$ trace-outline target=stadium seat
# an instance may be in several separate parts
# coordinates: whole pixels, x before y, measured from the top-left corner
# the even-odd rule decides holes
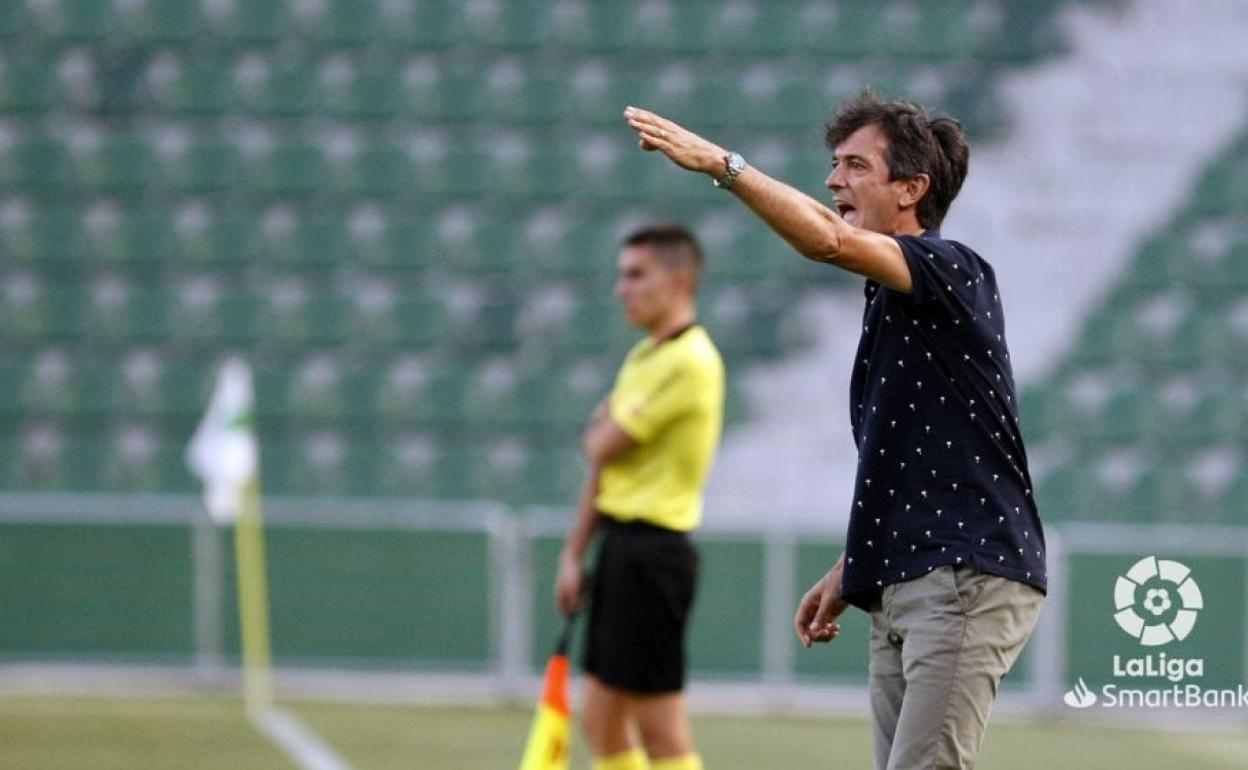
[[[94,262],[118,265],[134,264],[148,270],[155,266],[172,262],[176,251],[176,244],[168,212],[158,208],[135,207],[122,212],[116,226],[105,232],[92,233],[88,255]]]
[[[383,43],[405,50],[436,50],[449,47],[464,39],[465,29],[463,14],[464,4],[455,0],[424,0],[414,4],[395,4],[383,9],[384,21],[380,34]]]
[[[241,180],[243,165],[242,155],[233,143],[213,135],[205,135],[194,140],[178,155],[163,165],[166,182],[175,190],[188,195],[199,195],[230,192],[234,190]]]
[[[194,228],[179,228],[179,252],[190,264],[228,266],[244,264],[249,261],[249,247],[259,228],[256,213],[241,207],[236,209],[226,208],[205,213],[203,222]]]
[[[325,101],[329,115],[346,120],[377,121],[388,120],[398,115],[403,108],[403,86],[399,76],[391,68],[369,68],[354,73],[352,77],[338,87],[325,89]]]
[[[113,3],[94,0],[60,0],[39,19],[40,32],[47,37],[71,43],[100,43],[106,41],[118,32],[119,23]],[[21,6],[21,3],[6,3],[5,7]]]
[[[0,40],[7,40],[19,37],[29,29],[30,21],[26,7],[23,2],[9,2],[0,6]]]
[[[60,141],[45,134],[34,136],[27,134],[6,152],[0,160],[0,185],[11,191],[21,191],[29,195],[48,195],[62,192],[73,187],[76,183],[72,159],[66,148]]]
[[[353,0],[329,0],[322,4],[322,11],[306,31],[313,44],[329,48],[351,48],[369,45],[377,36],[381,28],[382,20],[379,14],[379,4],[369,3],[360,3]]]
[[[44,113],[56,106],[60,96],[60,88],[52,63],[43,57],[36,56],[17,60],[10,56],[0,69],[0,113],[7,114],[32,116]]]
[[[211,118],[230,114],[236,109],[238,96],[235,90],[233,75],[225,62],[214,57],[199,61],[185,61],[180,64],[172,81],[153,95],[153,101],[160,113],[189,118]]]
[[[220,32],[231,43],[239,47],[256,47],[275,46],[290,34],[292,26],[287,0],[249,0],[231,4],[229,14],[224,17]]]
[[[624,3],[586,3],[569,7],[568,13],[557,13],[554,18],[554,40],[557,45],[580,51],[592,51],[602,53],[634,50],[640,43],[640,27],[634,15],[635,5]]]
[[[348,235],[345,223],[332,214],[314,210],[298,210],[284,206],[270,209],[261,219],[260,225],[248,251],[248,258],[272,265],[305,269],[322,269],[342,264],[345,260]]]
[[[326,190],[330,179],[329,168],[321,147],[310,142],[299,140],[294,140],[276,145],[259,164],[254,173],[244,179],[254,193],[267,197],[302,197],[316,195]]]
[[[588,477],[589,469],[587,463],[578,451],[569,447],[570,442],[531,448],[526,458],[526,465],[514,494],[514,502],[520,504],[555,504],[570,505],[576,500]]]
[[[127,35],[135,44],[152,47],[181,46],[194,42],[203,32],[200,0],[145,0],[135,18],[127,23],[125,30]]]
[[[333,178],[335,192],[347,198],[364,197],[393,198],[410,192],[415,186],[413,166],[407,153],[395,144],[383,140],[362,146],[359,152],[336,168]]]
[[[157,167],[150,144],[141,137],[130,134],[118,134],[108,137],[81,162],[78,174],[79,183],[86,192],[104,195],[131,196],[137,195],[160,180],[154,178]]]
[[[3,228],[2,241],[5,254],[13,260],[34,264],[51,265],[73,263],[85,259],[84,237],[79,211],[73,207],[61,205],[35,206],[22,221]]]
[[[259,84],[258,88],[244,92],[241,98],[242,106],[248,113],[265,118],[301,118],[313,113],[320,107],[322,94],[317,76],[305,63],[298,66],[288,66],[271,73]]]

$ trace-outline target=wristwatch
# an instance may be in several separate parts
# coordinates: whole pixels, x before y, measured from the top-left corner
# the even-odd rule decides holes
[[[714,180],[714,184],[717,188],[730,189],[738,175],[744,171],[747,167],[746,161],[740,154],[733,152],[728,152],[724,157],[726,169],[723,175]]]

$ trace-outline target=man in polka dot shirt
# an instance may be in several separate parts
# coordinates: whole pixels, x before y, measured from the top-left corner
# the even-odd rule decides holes
[[[644,149],[660,151],[683,168],[704,173],[729,190],[804,257],[865,276],[863,329],[851,379],[850,422],[860,455],[845,552],[800,601],[793,625],[805,647],[836,638],[839,617],[851,604],[870,613],[870,689],[877,769],[973,767],[1000,681],[1013,664],[1033,630],[1046,591],[1045,545],[1018,421],[1017,398],[1005,335],[1002,303],[991,266],[970,248],[942,237],[938,229],[967,173],[969,150],[959,123],[948,117],[930,117],[920,106],[864,93],[842,106],[828,125],[826,139],[834,158],[827,182],[836,208],[830,208],[745,163],[744,159],[655,114],[631,107],[624,113]]]

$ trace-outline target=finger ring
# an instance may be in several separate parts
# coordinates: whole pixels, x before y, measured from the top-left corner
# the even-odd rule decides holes
[[[667,134],[666,130],[662,129],[660,129],[660,137],[664,139],[667,135]]]

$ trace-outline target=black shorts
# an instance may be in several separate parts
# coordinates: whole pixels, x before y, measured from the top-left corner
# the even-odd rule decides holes
[[[685,631],[695,591],[698,556],[687,534],[642,523],[622,523],[607,516],[600,517],[603,534],[591,588],[589,618],[583,661],[585,671],[609,686],[629,692],[649,694],[668,693],[683,690],[685,678]]]

